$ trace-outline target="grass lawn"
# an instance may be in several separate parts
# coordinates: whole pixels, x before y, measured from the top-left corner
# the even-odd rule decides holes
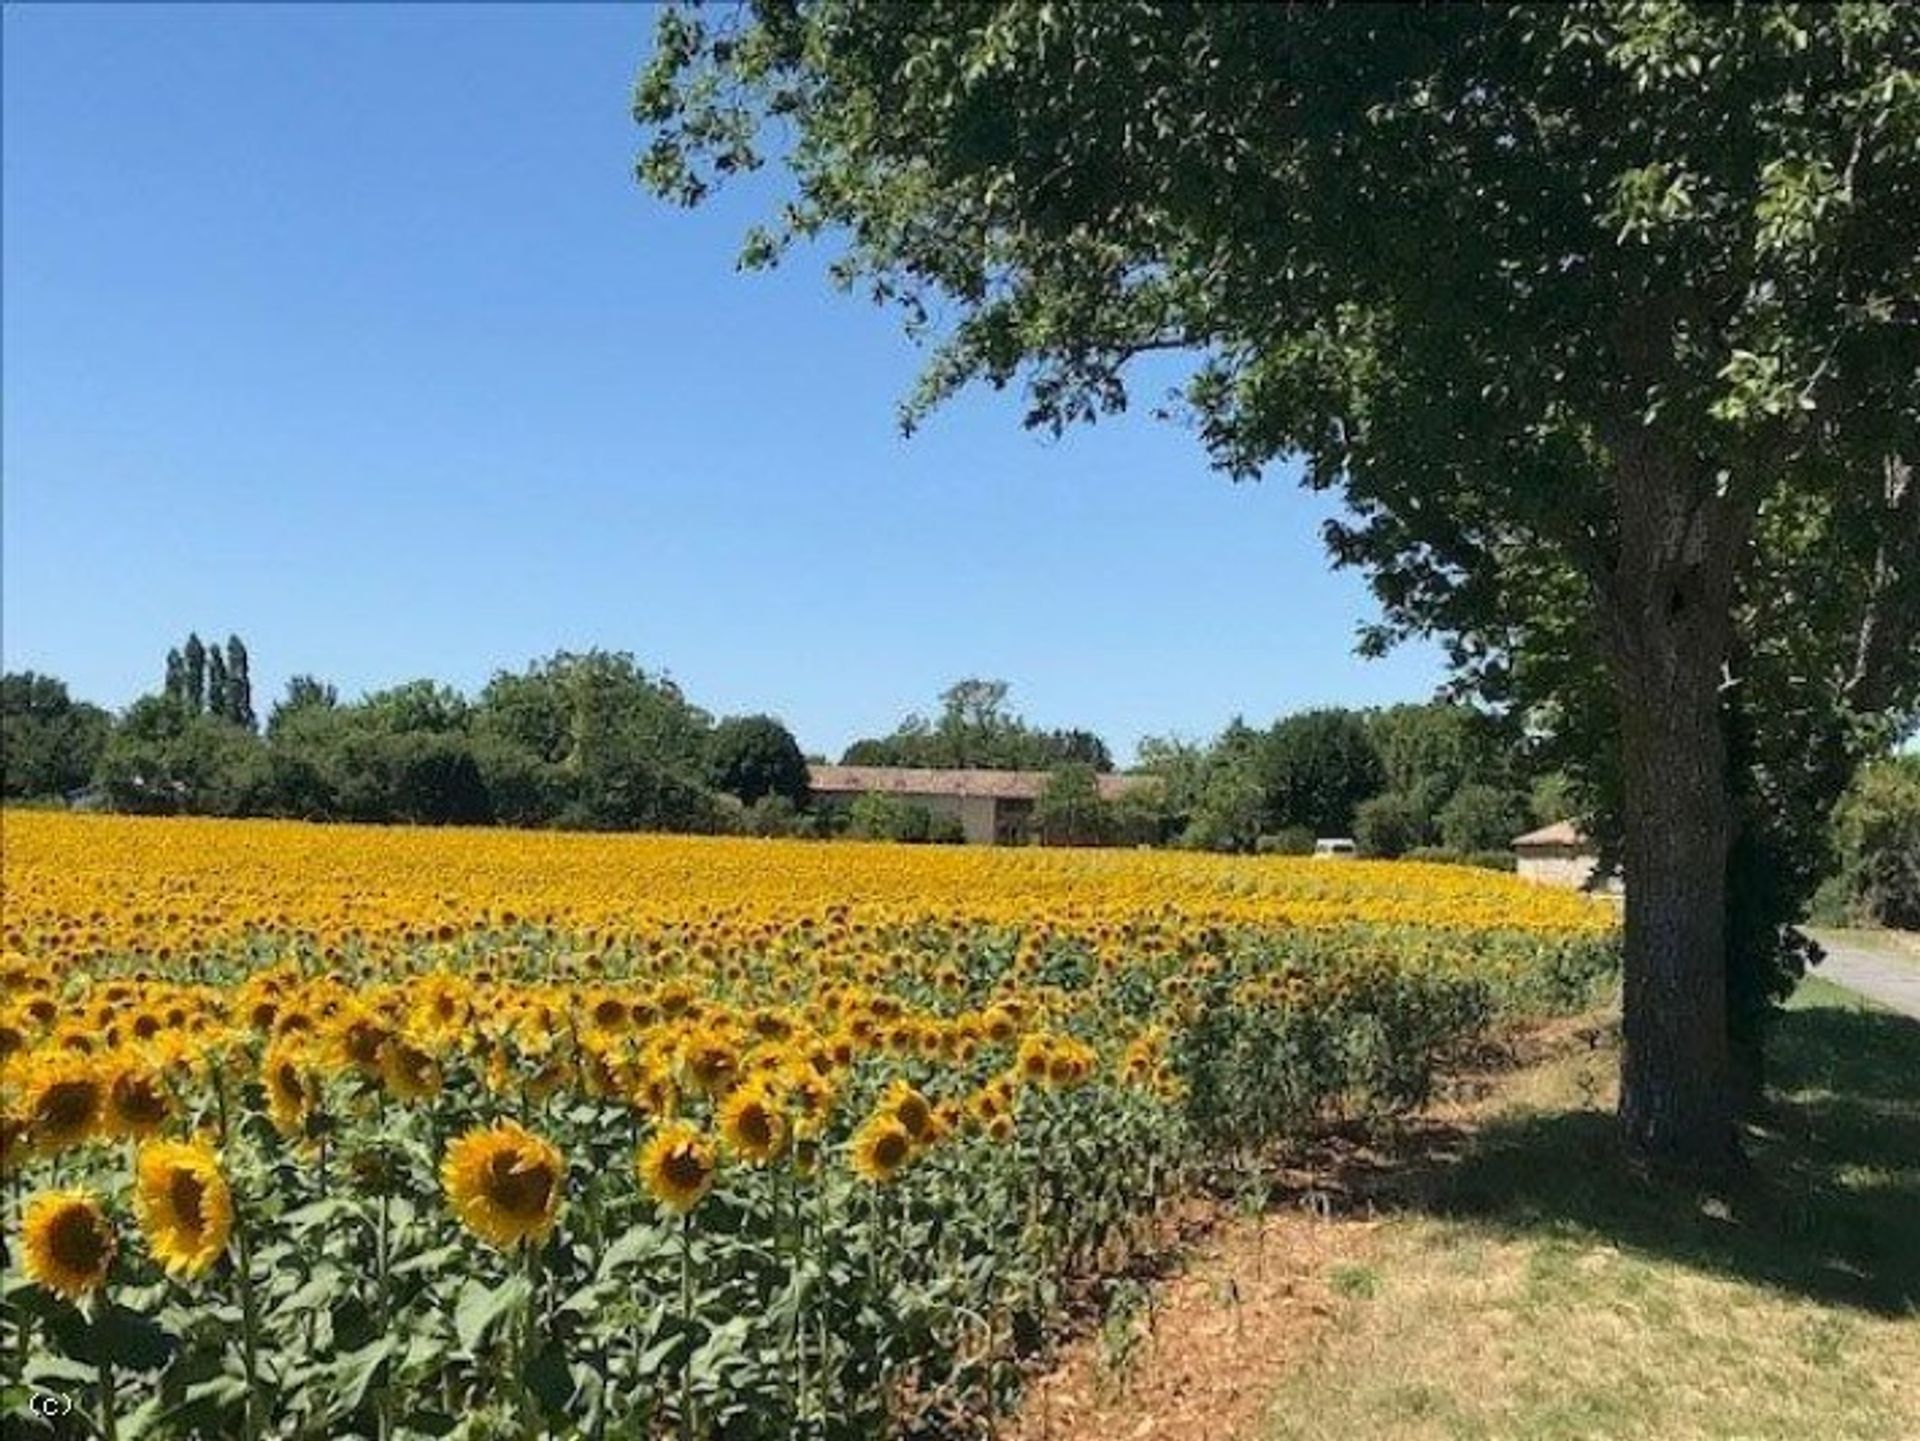
[[[1771,1050],[1780,1108],[1749,1137],[1755,1173],[1734,1195],[1715,1195],[1637,1180],[1619,1162],[1610,1114],[1615,1053],[1603,1045],[1518,1074],[1457,1157],[1415,1176],[1366,1256],[1334,1276],[1337,1312],[1303,1364],[1283,1372],[1267,1431],[1273,1441],[1439,1438],[1716,1438],[1794,1441],[1920,1438],[1920,1023],[1868,1007],[1840,989],[1811,979],[1796,997]]]

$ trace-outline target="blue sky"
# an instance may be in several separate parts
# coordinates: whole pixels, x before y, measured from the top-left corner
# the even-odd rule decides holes
[[[425,674],[474,690],[494,671],[564,647],[628,649],[717,713],[770,709],[822,752],[885,729],[961,675],[1004,677],[1030,720],[1096,727],[1125,755],[1143,733],[1210,734],[1236,712],[1258,721],[1307,704],[1425,698],[1443,671],[1427,647],[1369,663],[1352,655],[1355,626],[1374,612],[1360,577],[1330,572],[1318,536],[1328,506],[1281,475],[1239,487],[1210,472],[1190,434],[1136,412],[1057,442],[1021,431],[1017,396],[969,395],[904,441],[894,419],[919,360],[893,315],[832,291],[816,253],[765,276],[735,273],[736,242],[777,176],[690,214],[664,208],[633,184],[628,89],[652,27],[646,8],[8,7],[4,13],[4,664],[58,673],[81,695],[117,707],[158,682],[164,652],[190,628],[247,638],[263,702],[296,670],[323,675],[349,694]]]

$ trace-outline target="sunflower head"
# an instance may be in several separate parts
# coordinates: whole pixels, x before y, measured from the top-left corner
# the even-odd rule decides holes
[[[173,1108],[172,1097],[161,1076],[149,1066],[137,1063],[124,1063],[111,1068],[106,1086],[103,1132],[116,1137],[143,1139],[157,1133],[171,1116]]]
[[[392,1034],[392,1028],[376,1014],[358,1007],[345,1012],[337,1021],[333,1037],[333,1046],[339,1062],[370,1077],[381,1073],[381,1055]]]
[[[23,1114],[34,1150],[50,1154],[86,1142],[100,1134],[105,1115],[106,1085],[96,1062],[82,1052],[68,1051],[48,1057],[30,1071],[24,1090]]]
[[[872,1116],[854,1135],[851,1142],[851,1164],[856,1173],[870,1182],[881,1184],[893,1181],[911,1160],[914,1152],[914,1139],[903,1123],[888,1110],[883,1109]]]
[[[731,1037],[716,1029],[704,1028],[688,1040],[683,1053],[684,1067],[691,1083],[695,1088],[711,1096],[723,1095],[738,1076],[741,1060],[739,1052]]]
[[[669,1209],[684,1215],[697,1206],[711,1188],[718,1162],[712,1145],[696,1127],[686,1122],[672,1122],[659,1127],[639,1153],[638,1176],[648,1192]]]
[[[718,1116],[721,1134],[729,1147],[737,1154],[750,1161],[762,1163],[775,1159],[786,1149],[789,1133],[787,1121],[774,1091],[765,1082],[754,1082],[736,1089],[720,1106]]]
[[[262,1061],[261,1078],[267,1101],[268,1114],[276,1129],[291,1140],[305,1136],[308,1117],[321,1096],[319,1078],[310,1068],[305,1048],[299,1042],[282,1040],[270,1045]]]
[[[40,1193],[26,1204],[22,1221],[23,1268],[27,1276],[45,1289],[76,1301],[103,1285],[118,1247],[114,1229],[98,1199],[86,1190],[65,1190]]]
[[[481,1239],[503,1250],[545,1238],[554,1226],[565,1182],[565,1163],[561,1152],[550,1142],[511,1122],[471,1131],[456,1139],[449,1147],[442,1166],[442,1183],[449,1202],[462,1222]]]
[[[136,1166],[135,1203],[150,1250],[165,1269],[178,1277],[189,1278],[205,1272],[225,1249],[231,1234],[233,1216],[231,1191],[212,1146],[202,1138],[191,1141],[150,1141],[141,1148]]]
[[[905,1081],[896,1081],[888,1088],[881,1109],[892,1116],[904,1128],[916,1144],[930,1139],[934,1124],[933,1108],[925,1096]]]
[[[433,1052],[405,1037],[394,1037],[383,1046],[380,1053],[381,1075],[389,1091],[401,1101],[416,1102],[431,1098],[440,1091],[442,1082],[441,1067]]]

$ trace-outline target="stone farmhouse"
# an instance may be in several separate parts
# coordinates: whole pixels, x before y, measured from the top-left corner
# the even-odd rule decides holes
[[[1024,844],[1033,839],[1032,813],[1049,780],[1048,772],[986,769],[956,769],[812,764],[809,782],[816,804],[846,805],[862,794],[882,794],[925,806],[933,815],[957,819],[968,844]],[[1151,778],[1103,774],[1095,779],[1101,797],[1111,801],[1139,786],[1153,783]]]

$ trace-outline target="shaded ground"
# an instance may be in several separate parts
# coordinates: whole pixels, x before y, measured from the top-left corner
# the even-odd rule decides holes
[[[1607,1022],[1565,1025],[1536,1038],[1518,1070],[1462,1078],[1453,1096],[1387,1150],[1332,1144],[1304,1170],[1280,1177],[1274,1207],[1218,1226],[1182,1276],[1123,1302],[1037,1386],[1011,1433],[1022,1441],[1313,1441],[1433,1438],[1848,1438],[1920,1441],[1920,1026],[1816,981],[1807,984],[1779,1029],[1771,1052],[1780,1103],[1767,1125],[1750,1133],[1753,1175],[1724,1195],[1642,1180],[1620,1161],[1612,1125],[1615,1035]]]

